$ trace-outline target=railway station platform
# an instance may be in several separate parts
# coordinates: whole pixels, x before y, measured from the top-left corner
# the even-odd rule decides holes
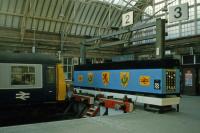
[[[131,113],[121,114],[122,115],[105,116],[86,118],[71,120],[58,121],[42,123],[31,124],[14,126],[4,127],[0,127],[0,133],[170,133],[200,133],[200,96],[182,96],[180,106],[180,112],[169,112],[162,114],[151,112],[146,111],[141,107],[136,107],[135,111]]]

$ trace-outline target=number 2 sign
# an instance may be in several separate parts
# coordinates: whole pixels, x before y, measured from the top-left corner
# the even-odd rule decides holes
[[[169,7],[169,21],[170,23],[183,20],[188,20],[189,18],[189,12],[188,3],[183,3],[185,4],[182,4],[174,6]]]
[[[127,26],[133,24],[133,11],[129,12],[128,12],[124,14],[122,14],[122,26]]]

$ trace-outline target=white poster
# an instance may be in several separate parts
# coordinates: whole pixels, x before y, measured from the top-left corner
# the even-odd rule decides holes
[[[192,86],[192,73],[189,69],[185,74],[185,86]]]

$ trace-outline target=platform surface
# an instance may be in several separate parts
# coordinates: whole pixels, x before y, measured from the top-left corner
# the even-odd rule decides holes
[[[169,112],[164,114],[160,114],[151,112],[144,111],[144,110],[138,107],[134,112],[127,114],[118,115],[112,116],[105,116],[92,118],[88,118],[72,120],[59,121],[42,123],[15,126],[5,127],[0,127],[0,133],[200,133],[200,96],[184,96],[181,100],[180,109],[180,113],[174,112]]]

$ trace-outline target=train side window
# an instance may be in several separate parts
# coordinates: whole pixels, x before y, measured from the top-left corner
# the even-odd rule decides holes
[[[56,81],[56,77],[55,73],[56,73],[55,67],[48,67],[47,70],[47,83],[50,84],[54,84]]]
[[[35,85],[35,67],[31,66],[11,66],[11,85]]]

